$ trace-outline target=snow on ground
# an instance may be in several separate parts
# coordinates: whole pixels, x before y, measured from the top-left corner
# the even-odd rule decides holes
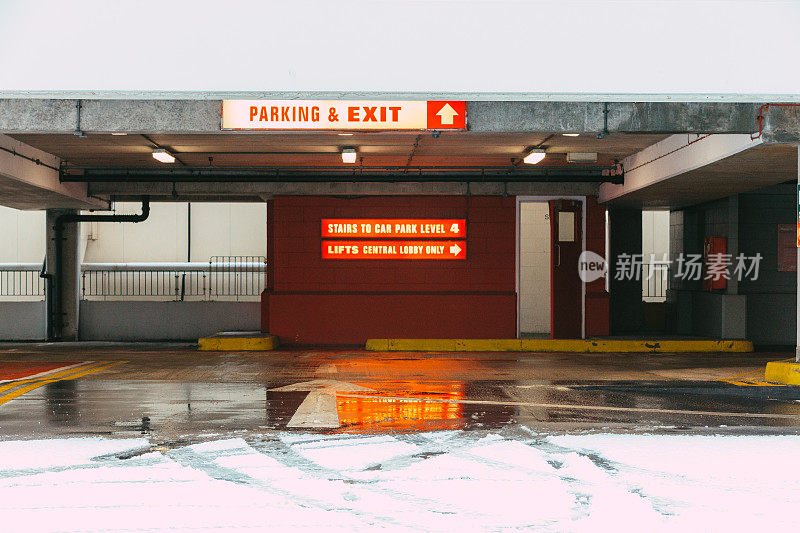
[[[87,438],[0,442],[0,529],[4,531],[252,531],[296,529],[314,531],[441,531],[532,530],[577,532],[616,531],[731,531],[788,529],[796,523],[792,515],[800,509],[800,469],[792,459],[800,456],[800,436],[666,436],[611,434],[548,436],[450,431],[424,434],[366,436],[281,433],[246,439],[232,438],[179,447],[151,449],[147,439]]]

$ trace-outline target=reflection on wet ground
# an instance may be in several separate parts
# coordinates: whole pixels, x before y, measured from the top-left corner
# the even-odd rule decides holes
[[[0,372],[23,377],[19,372],[50,369],[42,375],[4,383],[0,392],[0,438],[26,438],[74,435],[149,435],[158,441],[283,430],[297,413],[304,412],[306,427],[319,432],[370,433],[520,427],[549,431],[700,431],[705,430],[794,432],[800,428],[800,387],[743,386],[731,376],[759,376],[766,361],[784,359],[786,354],[736,354],[626,355],[377,353],[360,351],[306,350],[254,353],[198,353],[189,345],[156,345],[23,344],[0,346]],[[305,390],[273,390],[296,384],[308,384]],[[338,428],[314,422],[338,417]],[[349,383],[367,390],[347,391]]]

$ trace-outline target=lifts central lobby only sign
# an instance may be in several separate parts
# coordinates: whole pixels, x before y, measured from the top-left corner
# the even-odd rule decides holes
[[[322,259],[385,259],[430,260],[466,260],[466,219],[321,219]]]
[[[341,101],[319,100],[223,100],[221,130],[427,130],[466,129],[466,101]]]

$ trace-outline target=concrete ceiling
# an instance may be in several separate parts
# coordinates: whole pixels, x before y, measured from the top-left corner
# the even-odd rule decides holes
[[[661,209],[674,208],[697,204],[780,183],[798,180],[798,154],[797,147],[792,145],[760,145],[696,169],[632,192],[608,202],[610,206],[652,209]]]
[[[258,166],[281,167],[304,166],[351,166],[341,163],[340,150],[347,146],[355,146],[364,166],[473,166],[488,167],[509,166],[513,160],[523,157],[530,148],[543,142],[549,155],[540,165],[566,165],[565,156],[567,152],[598,152],[598,165],[609,165],[662,139],[666,135],[650,134],[611,134],[601,139],[589,134],[573,138],[557,134],[546,140],[548,134],[508,133],[443,132],[437,139],[429,132],[405,132],[401,133],[356,133],[350,136],[341,136],[335,133],[253,133],[174,135],[125,135],[91,134],[84,138],[66,134],[36,134],[12,135],[13,138],[57,156],[74,166],[103,167],[161,168],[169,166],[152,159],[153,148],[162,147],[173,153],[186,166],[207,166],[211,157],[213,166]]]

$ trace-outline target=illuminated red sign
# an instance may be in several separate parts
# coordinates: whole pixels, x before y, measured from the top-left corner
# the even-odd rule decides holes
[[[462,238],[466,238],[466,219],[322,219],[321,224],[322,238],[390,238],[397,239]]]
[[[466,245],[464,241],[448,241],[444,240],[434,241],[425,240],[403,241],[368,240],[331,240],[322,242],[322,259],[372,259],[391,260],[395,259],[418,260],[461,260],[466,259]]]
[[[439,130],[466,129],[466,118],[467,110],[465,101],[338,101],[316,100],[222,100],[222,130],[423,130],[428,129]]]

